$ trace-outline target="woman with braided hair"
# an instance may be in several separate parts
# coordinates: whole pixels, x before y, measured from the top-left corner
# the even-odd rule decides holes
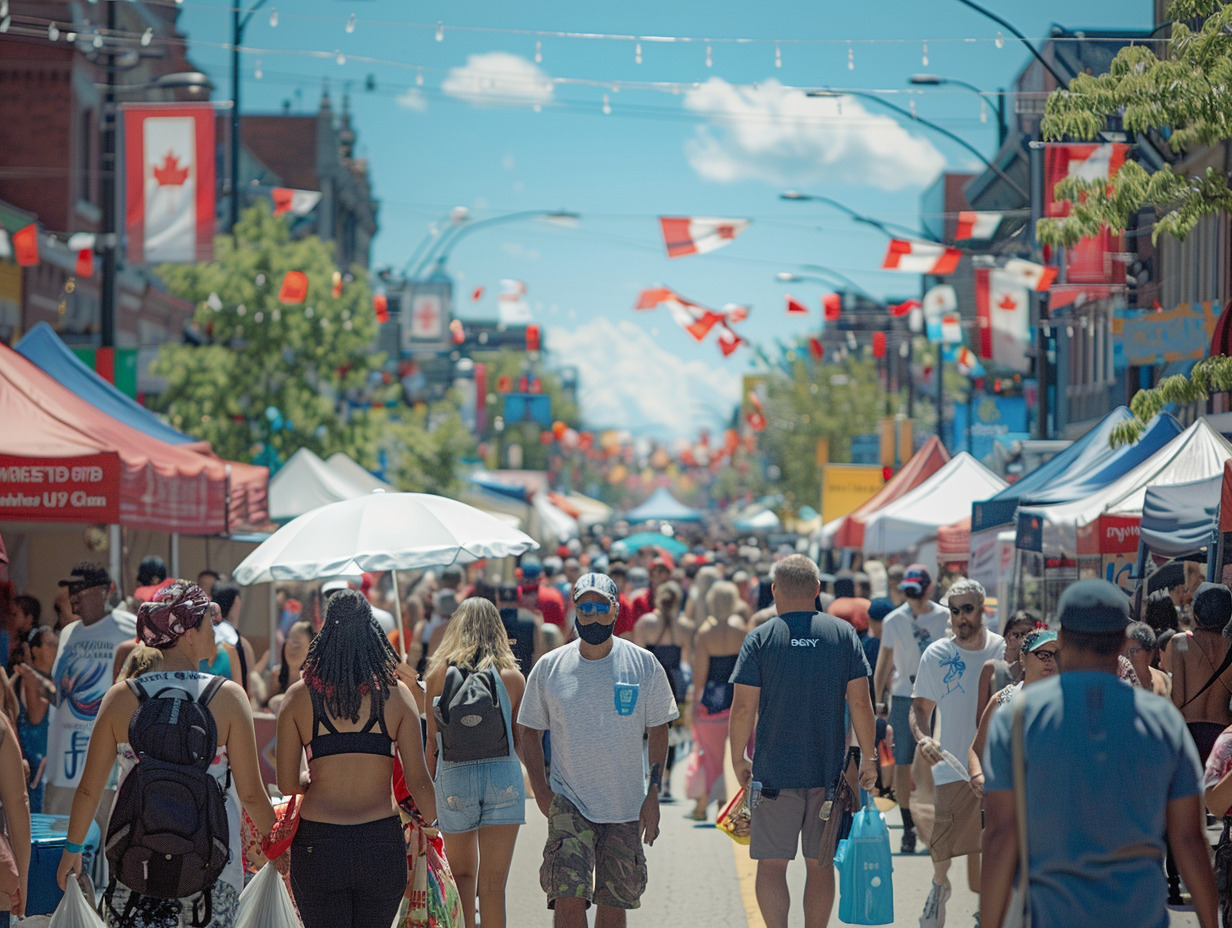
[[[227,679],[207,702],[217,730],[218,749],[208,771],[225,791],[231,857],[210,891],[208,928],[229,928],[234,922],[243,879],[240,846],[240,802],[262,834],[268,834],[277,819],[261,780],[252,712],[247,696],[239,685]],[[163,688],[188,691],[197,702],[215,677],[197,670],[201,661],[213,659],[216,650],[209,598],[197,585],[178,579],[140,607],[136,628],[140,641],[162,653],[161,668],[140,677],[140,688],[151,697]],[[129,727],[140,703],[127,681],[120,681],[105,693],[89,743],[83,775],[74,795],[64,851],[58,870],[58,883],[63,888],[69,875],[82,872],[82,846],[118,754],[122,781],[136,768],[139,760],[128,744]],[[194,900],[168,900],[138,895],[120,883],[109,901],[109,924],[135,928],[187,927],[194,916]]]
[[[321,631],[312,642],[298,681],[290,686],[279,714],[276,745],[278,786],[284,795],[303,794],[299,825],[291,849],[291,885],[306,928],[388,928],[396,914],[407,883],[406,845],[391,785],[395,753],[400,755],[407,788],[426,821],[436,818],[434,788],[425,765],[419,714],[409,688],[397,678],[398,658],[372,614],[371,606],[359,591],[343,590],[329,598]],[[306,753],[309,777],[301,777],[301,759]]]

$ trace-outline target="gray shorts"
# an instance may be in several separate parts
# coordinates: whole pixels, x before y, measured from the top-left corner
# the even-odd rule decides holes
[[[893,755],[896,766],[910,766],[913,762],[916,744],[916,740],[910,728],[909,717],[912,701],[911,696],[892,696],[890,706],[888,720],[893,729],[894,739]]]
[[[818,860],[820,841],[824,825],[819,816],[826,794],[826,788],[781,789],[773,800],[763,795],[759,804],[751,813],[751,830],[750,857],[755,860],[770,859],[794,860],[798,846],[802,845],[803,856],[808,859]]]

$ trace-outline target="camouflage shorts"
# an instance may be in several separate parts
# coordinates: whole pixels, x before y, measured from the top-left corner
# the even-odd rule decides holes
[[[610,824],[589,822],[564,796],[557,794],[552,799],[549,818],[549,832],[540,873],[541,886],[547,895],[550,909],[558,898],[580,898],[597,905],[623,909],[638,908],[647,883],[647,868],[636,821]]]

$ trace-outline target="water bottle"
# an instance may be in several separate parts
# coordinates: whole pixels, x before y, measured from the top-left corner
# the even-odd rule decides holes
[[[762,796],[762,782],[755,780],[750,782],[748,793],[748,802],[750,810],[755,809],[760,804]]]

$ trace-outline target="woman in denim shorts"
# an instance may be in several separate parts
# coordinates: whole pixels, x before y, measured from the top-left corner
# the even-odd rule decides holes
[[[468,928],[474,928],[477,894],[485,928],[505,928],[505,891],[519,826],[525,823],[525,788],[514,722],[526,686],[494,603],[475,596],[464,601],[450,619],[443,640],[431,659],[425,680],[427,702],[438,710],[426,713],[429,746],[428,767],[434,776],[439,829],[443,833],[447,858],[458,887]],[[488,672],[496,687],[508,748],[504,755],[477,760],[449,761],[443,756],[444,744],[438,725],[439,702],[450,667],[456,667],[465,675]]]

